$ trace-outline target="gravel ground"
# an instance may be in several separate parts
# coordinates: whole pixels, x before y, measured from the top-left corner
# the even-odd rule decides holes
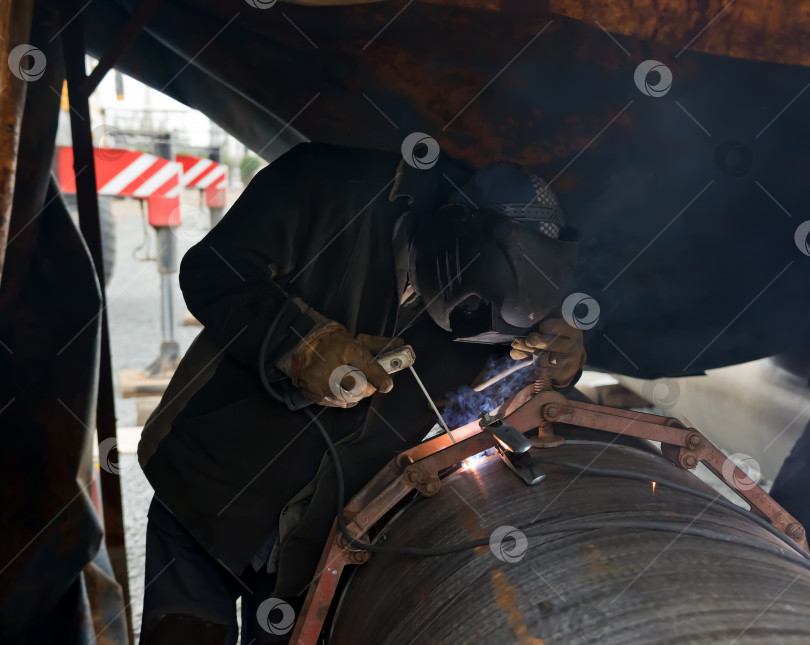
[[[130,582],[131,608],[136,638],[140,631],[144,583],[146,513],[152,497],[152,489],[137,463],[137,457],[132,454],[124,454],[120,458],[124,511],[125,533],[128,569]]]
[[[107,290],[113,369],[116,381],[116,408],[119,430],[119,444],[122,451],[121,468],[125,529],[132,604],[133,625],[137,636],[140,630],[144,577],[146,515],[153,491],[138,465],[134,450],[140,431],[136,426],[136,399],[122,399],[116,376],[120,370],[143,369],[157,357],[162,339],[160,319],[160,279],[155,261],[144,261],[137,258],[155,257],[156,245],[154,229],[145,225],[138,201],[127,199],[114,202],[113,211],[116,223],[116,265]],[[176,232],[178,259],[207,231],[209,215],[192,206],[183,206],[183,225]],[[186,309],[175,274],[175,313],[177,321],[176,337],[182,353],[186,350],[200,329],[181,326]],[[199,199],[195,191],[186,191],[183,204],[197,204]],[[232,204],[237,195],[229,195],[228,203]]]
[[[160,312],[160,278],[155,261],[142,261],[135,257],[143,258],[148,252],[148,257],[154,258],[156,251],[155,231],[150,227],[144,228],[144,217],[136,200],[126,199],[114,202],[113,211],[116,222],[116,263],[113,275],[107,289],[113,368],[116,379],[116,408],[119,427],[136,426],[136,404],[134,398],[123,399],[117,386],[117,375],[120,370],[142,369],[157,358],[162,340]],[[184,215],[189,215],[189,222],[178,229],[176,236],[178,259],[206,232],[199,224],[202,215],[195,208],[184,208]],[[176,338],[183,353],[198,333],[199,328],[181,326],[186,309],[175,273],[174,277],[176,329]]]

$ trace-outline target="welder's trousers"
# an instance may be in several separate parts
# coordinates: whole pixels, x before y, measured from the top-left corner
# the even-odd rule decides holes
[[[169,510],[154,497],[149,510],[147,527],[144,602],[140,645],[156,645],[190,643],[197,645],[236,645],[238,632],[236,602],[241,597],[242,644],[287,643],[299,603],[272,599],[276,576],[249,567],[238,575],[210,556],[177,521]]]

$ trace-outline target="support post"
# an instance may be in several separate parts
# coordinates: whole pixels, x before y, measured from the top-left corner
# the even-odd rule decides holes
[[[31,2],[13,2],[9,0],[0,0],[0,60],[8,63],[0,66],[0,277],[2,272],[12,209],[16,174],[17,154],[20,141],[21,126],[27,87],[27,82],[12,73],[12,64],[9,58],[10,51],[19,38],[26,38],[30,30],[31,18]]]
[[[210,211],[211,225],[212,228],[221,220],[224,215],[224,207],[220,206],[209,206]],[[209,155],[209,159],[218,163],[222,161],[221,147],[217,146],[212,148]],[[223,189],[224,192],[227,189]]]
[[[170,226],[155,226],[157,238],[157,260],[158,268],[161,278],[161,319],[162,341],[158,358],[144,370],[145,375],[153,377],[172,373],[179,362],[179,345],[175,337],[176,323],[174,305],[174,277],[178,270],[176,239]],[[156,156],[174,161],[171,133],[154,138],[153,151]]]

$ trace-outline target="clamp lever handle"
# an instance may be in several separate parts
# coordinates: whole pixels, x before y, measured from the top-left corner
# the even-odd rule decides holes
[[[532,446],[531,441],[513,427],[505,423],[500,419],[495,419],[485,412],[482,415],[479,425],[483,431],[489,432],[497,441],[499,445],[509,452],[516,453],[526,453]]]

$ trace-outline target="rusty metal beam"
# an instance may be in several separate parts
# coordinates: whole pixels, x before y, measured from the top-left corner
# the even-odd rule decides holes
[[[100,359],[96,416],[97,435],[99,443],[116,435],[116,423],[104,270],[90,114],[88,98],[79,89],[85,80],[85,50],[82,20],[73,20],[81,12],[76,0],[64,0],[60,5],[60,16],[65,27],[62,35],[69,95],[71,108],[70,113],[80,230],[89,248],[101,287],[102,298]],[[129,638],[133,641],[131,608],[120,480],[117,475],[101,469],[101,479],[105,540],[116,579],[122,588],[126,609]],[[117,459],[117,454],[112,454],[110,458]]]
[[[729,57],[799,65],[810,65],[810,49],[806,46],[810,35],[810,2],[803,0],[785,2],[778,0],[749,0],[742,2],[723,0],[711,0],[695,3],[678,0],[550,0],[549,7],[551,12],[572,18],[591,25],[597,25],[609,32],[689,50]]]
[[[27,39],[30,32],[32,12],[32,0],[24,0],[17,2],[10,0],[0,0],[0,60],[9,62],[0,66],[0,281],[2,276],[12,208],[22,117],[26,96],[27,82],[12,72],[13,62],[9,57],[11,50]]]
[[[810,2],[803,0],[788,2],[780,0],[748,0],[743,3],[726,0],[708,0],[697,3],[680,0],[548,0],[544,2],[523,2],[519,0],[423,0],[420,4],[453,7],[463,10],[520,15],[550,13],[571,18],[612,33],[705,53],[738,58],[799,65],[810,65],[810,51],[806,46],[810,33]],[[362,5],[371,0],[282,0],[286,3],[317,6],[330,5]]]

